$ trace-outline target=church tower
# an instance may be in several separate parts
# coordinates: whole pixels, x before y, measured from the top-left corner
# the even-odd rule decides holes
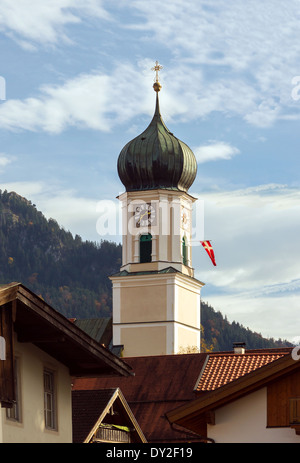
[[[158,80],[158,72],[161,68],[156,62],[156,80],[153,86],[156,93],[156,103],[155,112],[152,120],[144,132],[125,145],[118,158],[118,173],[126,191],[117,198],[121,201],[123,238],[122,247],[122,264],[119,273],[110,277],[113,287],[113,345],[124,345],[124,357],[169,354],[176,354],[182,349],[195,346],[200,350],[200,291],[203,283],[194,278],[194,270],[192,266],[192,207],[195,200],[187,191],[196,178],[197,166],[195,157],[191,149],[168,130],[161,117],[158,96],[161,86]]]

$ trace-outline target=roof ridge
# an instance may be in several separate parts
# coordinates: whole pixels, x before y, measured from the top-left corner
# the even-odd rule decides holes
[[[217,353],[217,355],[211,355],[212,353],[208,354],[213,358],[222,357],[240,357],[255,356],[274,355],[285,355],[289,353],[289,351],[285,352],[278,351],[270,352],[266,352],[254,352],[236,353],[232,352],[224,353]]]
[[[275,351],[271,352],[267,350],[267,351],[245,353],[237,354],[233,352],[229,353],[223,353],[220,355],[209,355],[209,357],[206,364],[198,378],[198,384],[196,384],[195,389],[197,392],[217,389],[223,385],[233,381],[275,361],[285,357],[289,350],[282,352]]]
[[[291,352],[293,348],[294,347],[280,347],[276,348],[272,348],[250,349],[244,351],[246,352],[242,353],[236,353],[233,351],[214,351],[209,353],[209,355],[214,356],[228,356],[233,355],[231,356],[246,355],[252,355],[273,354],[287,354]]]

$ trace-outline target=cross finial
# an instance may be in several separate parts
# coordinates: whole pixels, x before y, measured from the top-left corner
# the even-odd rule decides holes
[[[159,64],[157,60],[155,64],[155,66],[151,69],[154,71],[156,71],[156,82],[160,81],[158,79],[158,72],[164,67],[160,65]]]
[[[158,78],[158,73],[163,67],[156,61],[155,65],[151,70],[155,71],[156,73],[156,77],[155,82],[153,86],[153,87],[156,92],[160,91],[161,87],[161,83],[160,85]]]

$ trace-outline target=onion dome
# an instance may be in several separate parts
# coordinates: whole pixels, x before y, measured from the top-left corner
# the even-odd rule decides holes
[[[167,189],[187,192],[195,179],[197,171],[197,163],[193,152],[188,146],[173,135],[168,129],[164,123],[160,114],[158,93],[161,88],[160,82],[156,81],[153,86],[156,93],[156,106],[153,118],[146,130],[138,136],[126,144],[119,154],[118,163],[118,173],[121,181],[125,187],[127,192],[132,191],[159,189]]]

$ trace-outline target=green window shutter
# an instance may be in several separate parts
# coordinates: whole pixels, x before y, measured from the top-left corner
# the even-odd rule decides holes
[[[182,256],[183,264],[186,265],[187,265],[187,248],[186,239],[184,236],[182,239]]]

